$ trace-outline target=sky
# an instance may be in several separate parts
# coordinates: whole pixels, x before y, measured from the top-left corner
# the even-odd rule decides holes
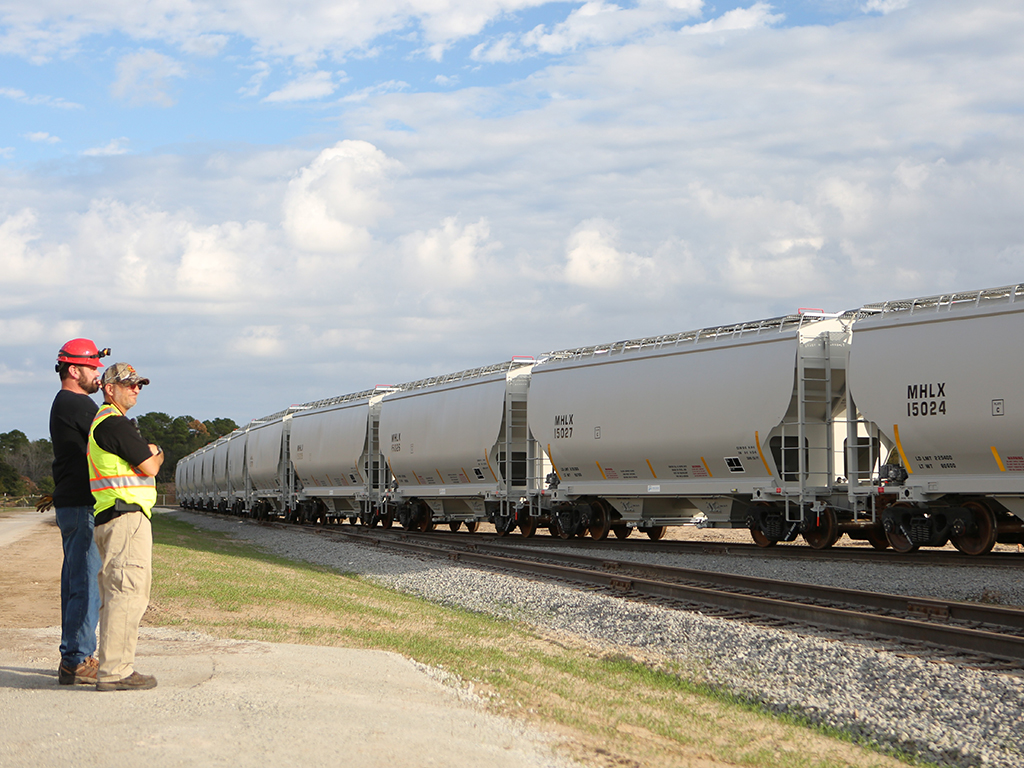
[[[806,306],[839,312],[870,302],[1024,283],[1024,5],[1010,1],[818,0],[737,3],[696,0],[299,0],[284,4],[267,0],[0,0],[0,433],[18,428],[33,439],[47,436],[48,409],[59,384],[52,367],[66,340],[86,336],[151,379],[134,412],[230,418],[241,424],[293,404],[565,348],[778,316]]]

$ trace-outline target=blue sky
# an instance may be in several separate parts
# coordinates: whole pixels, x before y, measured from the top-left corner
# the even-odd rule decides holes
[[[262,0],[243,3],[0,0],[0,345],[0,429],[45,436],[56,349],[69,337],[89,336],[154,379],[137,408],[245,421],[294,403],[559,348],[778,315],[806,305],[839,311],[873,301],[1020,282],[1022,278],[1024,163],[1024,12],[1016,3],[884,0],[717,3],[686,0],[555,2],[532,0],[305,0],[283,6]]]

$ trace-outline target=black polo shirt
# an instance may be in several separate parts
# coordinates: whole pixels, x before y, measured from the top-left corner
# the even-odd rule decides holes
[[[52,471],[55,487],[53,495],[54,505],[59,508],[94,505],[94,501],[90,488],[87,458],[87,448],[90,428],[98,406],[90,396],[62,389],[57,393],[51,408],[49,426],[54,456]]]
[[[114,415],[106,418],[98,425],[94,433],[94,438],[99,447],[106,451],[117,455],[135,467],[151,457],[152,452],[134,420],[122,415]]]

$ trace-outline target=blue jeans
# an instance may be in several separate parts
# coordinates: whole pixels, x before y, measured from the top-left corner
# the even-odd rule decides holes
[[[60,649],[62,660],[73,668],[95,653],[97,646],[96,635],[100,602],[98,577],[101,561],[93,536],[94,526],[94,508],[90,506],[56,508],[56,520],[62,534],[64,555],[61,579],[61,599],[62,633]]]

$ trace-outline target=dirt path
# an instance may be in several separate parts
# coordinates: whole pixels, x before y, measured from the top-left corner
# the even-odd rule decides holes
[[[17,532],[18,538],[0,548],[0,626],[10,628],[35,628],[60,627],[60,576],[63,557],[60,532],[52,511],[42,514],[32,511],[4,511],[0,523],[6,522],[9,527],[26,519],[34,523]],[[59,656],[55,646],[54,657]]]

